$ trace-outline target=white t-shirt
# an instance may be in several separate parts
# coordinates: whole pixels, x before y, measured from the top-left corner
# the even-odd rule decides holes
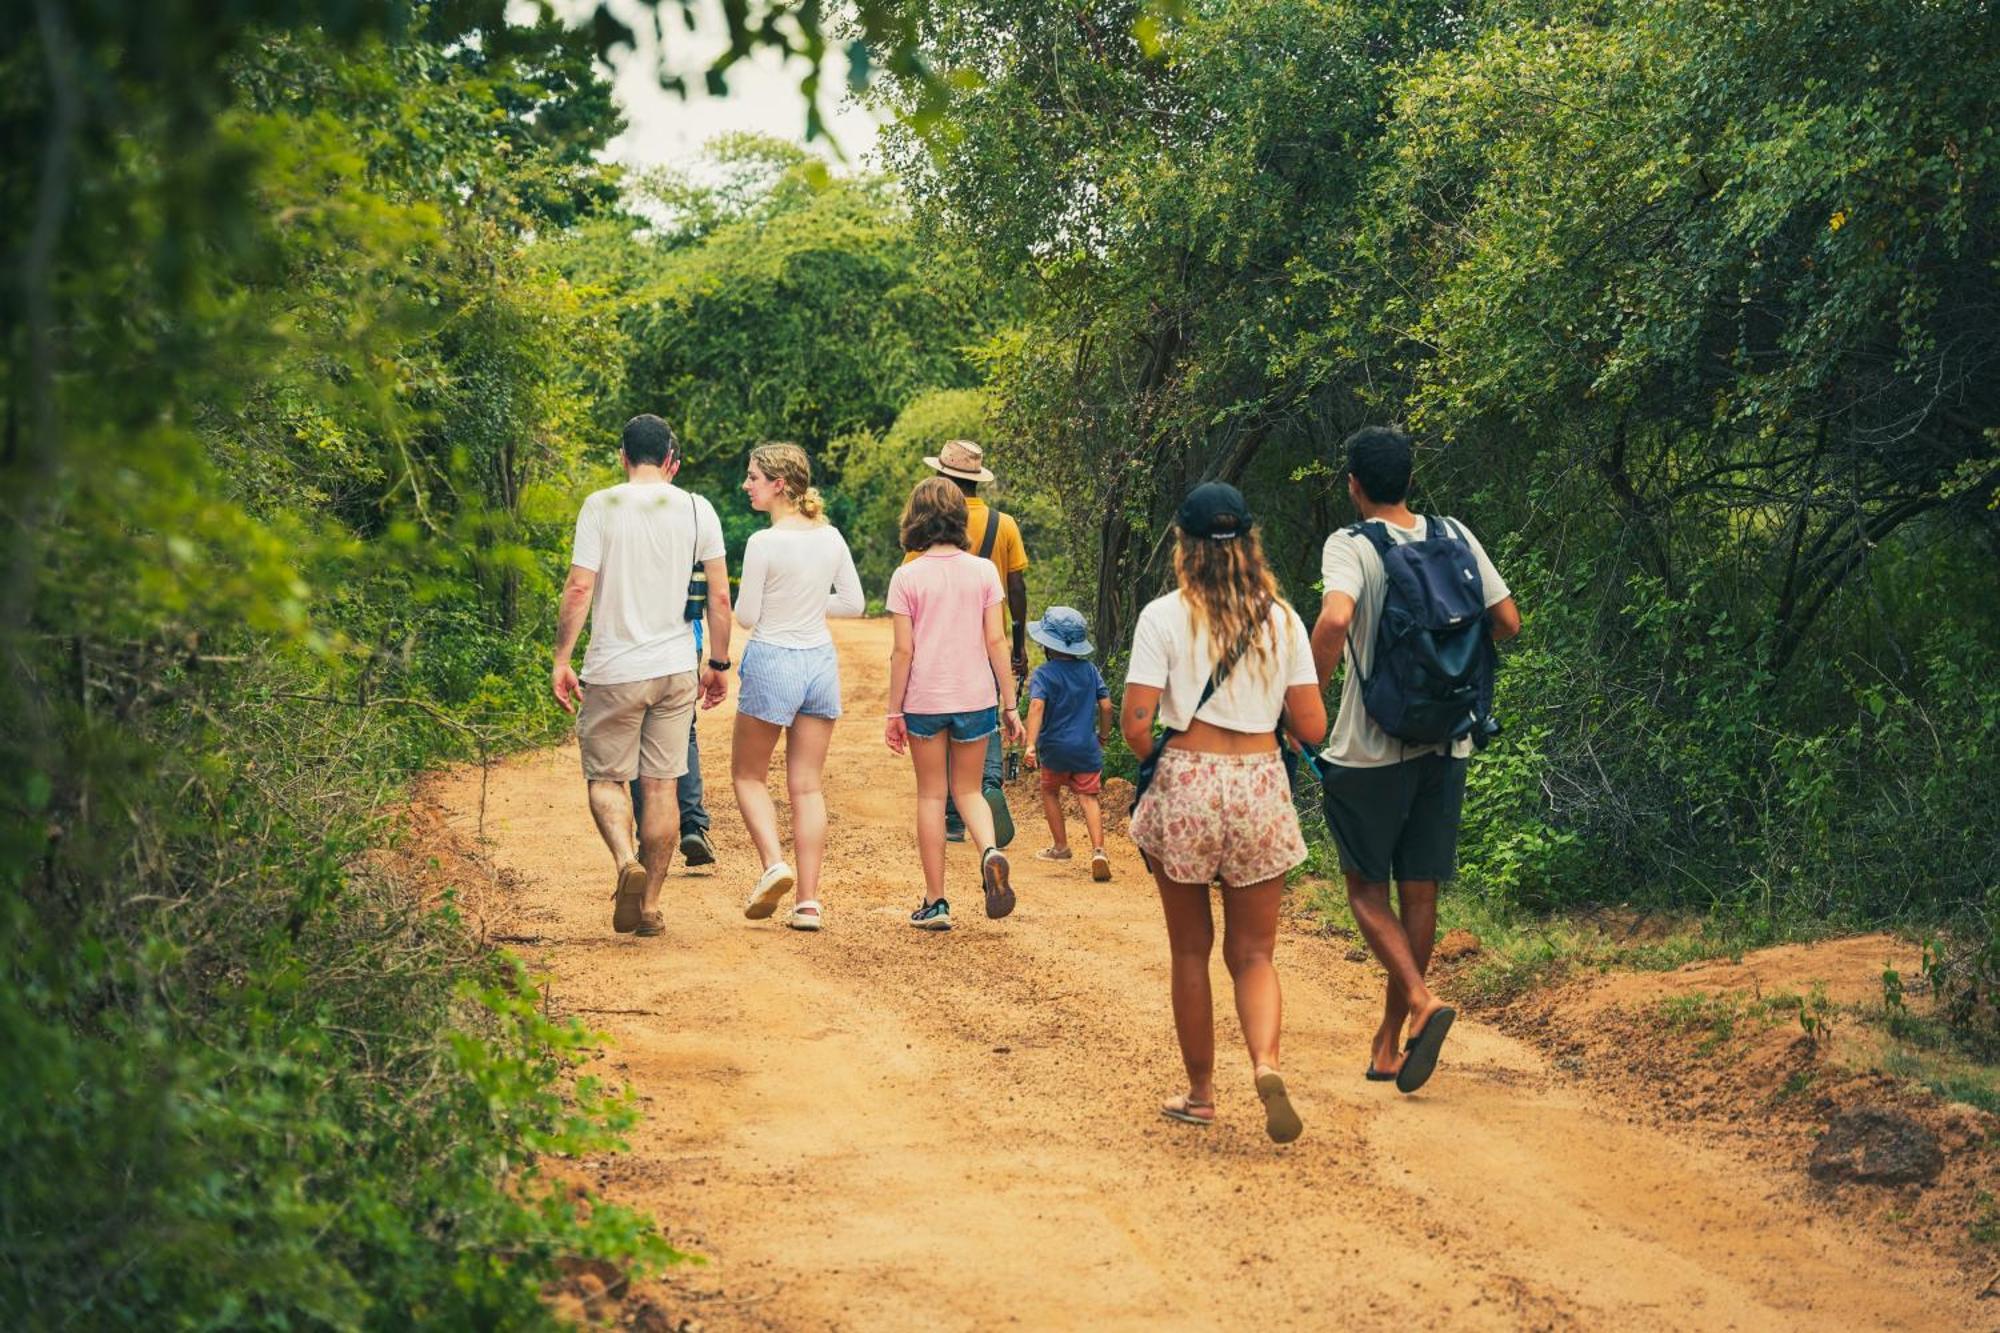
[[[833,639],[825,621],[830,617],[855,617],[864,613],[865,599],[852,556],[840,532],[827,523],[808,528],[772,527],[755,532],[746,543],[738,595],[734,603],[737,622],[754,632],[755,641],[777,648],[813,648],[830,644]]]
[[[1356,603],[1344,654],[1347,665],[1339,707],[1321,755],[1332,764],[1356,767],[1384,766],[1446,750],[1446,743],[1410,744],[1392,738],[1369,717],[1362,699],[1362,676],[1372,672],[1376,629],[1386,594],[1385,575],[1381,557],[1367,537],[1341,529],[1329,536],[1323,549],[1322,569],[1324,593],[1343,592]],[[1512,594],[1469,527],[1450,521],[1469,546],[1481,579],[1485,606],[1489,608]],[[1418,515],[1416,528],[1406,528],[1382,521],[1391,540],[1399,544],[1423,540],[1427,531],[1423,517]],[[1453,757],[1469,756],[1473,742],[1467,736],[1449,744]]]
[[[581,676],[589,684],[621,684],[696,670],[694,627],[684,618],[689,582],[695,564],[724,557],[724,539],[717,514],[706,499],[665,482],[627,482],[590,494],[578,514],[571,564],[596,572],[590,639]]]
[[[1261,663],[1246,652],[1196,715],[1195,710],[1215,666],[1217,655],[1230,647],[1211,645],[1205,628],[1196,626],[1191,608],[1178,590],[1154,599],[1140,612],[1124,684],[1163,688],[1158,717],[1166,728],[1184,731],[1193,717],[1217,726],[1246,733],[1272,732],[1279,722],[1286,690],[1293,685],[1317,685],[1308,628],[1295,610],[1281,602],[1273,605],[1266,631],[1269,654]]]

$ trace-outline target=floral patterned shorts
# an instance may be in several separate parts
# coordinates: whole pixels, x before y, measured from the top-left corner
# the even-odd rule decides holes
[[[1227,887],[1243,887],[1276,878],[1305,860],[1307,852],[1298,824],[1285,769],[1276,751],[1247,755],[1210,754],[1172,748],[1162,752],[1153,780],[1132,819],[1132,838],[1172,882],[1206,885],[1218,879]]]

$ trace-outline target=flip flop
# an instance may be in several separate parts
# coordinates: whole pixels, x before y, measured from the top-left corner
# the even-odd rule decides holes
[[[1290,1102],[1282,1077],[1275,1070],[1257,1074],[1255,1082],[1256,1089],[1265,1106],[1267,1119],[1267,1133],[1274,1143],[1284,1144],[1296,1140],[1303,1131],[1302,1122]]]
[[[633,860],[625,863],[620,869],[614,894],[614,908],[613,927],[616,933],[633,933],[639,926],[642,914],[647,870],[639,861]]]
[[[1397,1077],[1396,1073],[1380,1071],[1370,1062],[1363,1077],[1368,1081],[1375,1082],[1387,1082],[1394,1081]]]
[[[1204,1127],[1212,1126],[1214,1122],[1214,1103],[1210,1101],[1200,1101],[1182,1095],[1165,1100],[1160,1107],[1163,1117],[1183,1123]],[[1204,1116],[1195,1114],[1196,1108],[1206,1108],[1211,1114]]]
[[[1399,1092],[1414,1093],[1426,1083],[1434,1071],[1442,1045],[1455,1019],[1455,1009],[1447,1005],[1435,1012],[1406,1047],[1405,1058],[1394,1079]]]

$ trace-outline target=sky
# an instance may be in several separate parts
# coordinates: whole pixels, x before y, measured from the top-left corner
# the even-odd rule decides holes
[[[638,50],[614,52],[614,91],[630,127],[609,145],[608,156],[633,167],[666,166],[694,168],[708,139],[730,131],[757,131],[804,144],[806,105],[797,85],[807,70],[803,61],[781,62],[775,53],[762,50],[728,70],[729,95],[720,99],[706,93],[701,72],[728,45],[719,0],[697,0],[698,28],[691,34],[682,27],[679,7],[670,0],[661,7],[669,22],[665,68],[686,78],[690,88],[686,99],[660,88],[656,79],[662,61],[646,7],[637,0],[611,0],[611,10],[641,35]],[[847,63],[837,46],[830,52],[822,77],[822,115],[852,167],[868,166],[877,136],[878,118],[846,96]],[[807,147],[836,162],[834,148],[822,138]],[[560,9],[588,8],[593,0],[573,0]]]

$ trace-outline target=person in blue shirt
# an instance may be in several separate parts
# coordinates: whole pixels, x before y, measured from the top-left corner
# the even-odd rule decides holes
[[[1110,861],[1105,853],[1100,799],[1103,741],[1109,737],[1113,711],[1108,688],[1095,663],[1085,660],[1093,651],[1084,616],[1072,608],[1055,606],[1026,628],[1028,636],[1045,649],[1046,662],[1034,671],[1029,687],[1030,705],[1026,725],[1026,764],[1040,770],[1040,793],[1054,845],[1038,853],[1038,859],[1057,861],[1071,860],[1060,794],[1066,786],[1076,793],[1092,847],[1091,877],[1100,882],[1111,879]]]

